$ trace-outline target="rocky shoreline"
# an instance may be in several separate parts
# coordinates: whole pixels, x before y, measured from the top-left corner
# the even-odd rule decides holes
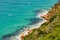
[[[20,35],[20,40],[24,40],[24,37],[27,36],[32,33],[34,29],[37,29],[35,28],[28,28],[27,31],[26,31],[21,34]],[[39,28],[41,25],[42,24],[46,22],[47,20],[48,19],[44,16],[47,15],[47,11],[45,14],[39,16],[44,19],[46,20],[44,21],[39,25],[38,26],[37,28]]]

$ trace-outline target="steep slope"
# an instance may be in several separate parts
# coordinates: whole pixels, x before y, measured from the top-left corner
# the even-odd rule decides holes
[[[56,4],[55,4],[53,8],[52,6],[52,8],[48,13],[48,14],[41,17],[47,20],[47,22],[46,22],[41,25],[42,26],[38,28],[33,30],[33,32],[27,36],[22,39],[23,40],[60,40],[60,2]]]

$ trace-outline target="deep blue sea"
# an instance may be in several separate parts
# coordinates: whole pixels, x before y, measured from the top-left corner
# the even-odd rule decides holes
[[[56,2],[57,4],[57,0],[0,0],[0,38],[5,35],[13,33],[17,31],[18,30],[22,29],[27,25],[33,23],[31,22],[35,20],[36,14],[39,10],[49,10]],[[28,27],[29,26],[27,26],[27,27]]]

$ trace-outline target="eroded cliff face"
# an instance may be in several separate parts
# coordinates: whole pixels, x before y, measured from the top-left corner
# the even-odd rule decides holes
[[[60,2],[56,4],[55,3],[54,7],[52,7],[48,13],[47,14],[47,15],[42,16],[44,19],[49,20],[53,17],[59,15],[60,15]]]
[[[42,18],[44,18],[46,20],[48,21],[44,23],[41,25],[42,26],[36,29],[34,29],[32,33],[25,37],[24,38],[23,40],[60,40],[60,2],[56,4],[55,4],[46,15],[42,16]]]

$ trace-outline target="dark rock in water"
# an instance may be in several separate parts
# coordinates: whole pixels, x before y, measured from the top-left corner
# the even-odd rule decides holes
[[[35,10],[32,12],[37,13],[43,12],[43,10]]]
[[[14,36],[14,34],[12,32],[11,34],[7,34],[1,37],[4,39],[8,38],[12,36]]]
[[[2,39],[5,40],[9,39],[11,36],[15,36],[18,35],[19,31],[20,33],[23,28],[21,28],[17,30],[13,33],[7,34],[2,36]],[[24,25],[24,27],[25,27],[25,26]]]
[[[33,24],[40,22],[42,19],[38,18],[31,18],[30,20],[32,23]]]
[[[20,31],[21,30],[24,28],[21,28],[17,30],[13,33],[7,34],[2,36],[2,40],[9,40],[10,37],[18,35],[18,34]]]
[[[3,40],[4,39],[10,38],[10,37],[15,35],[15,33],[10,33],[12,34],[7,34],[2,36]]]
[[[20,32],[22,32],[20,31],[24,29],[22,28],[19,29],[14,32],[14,35],[16,35]]]

